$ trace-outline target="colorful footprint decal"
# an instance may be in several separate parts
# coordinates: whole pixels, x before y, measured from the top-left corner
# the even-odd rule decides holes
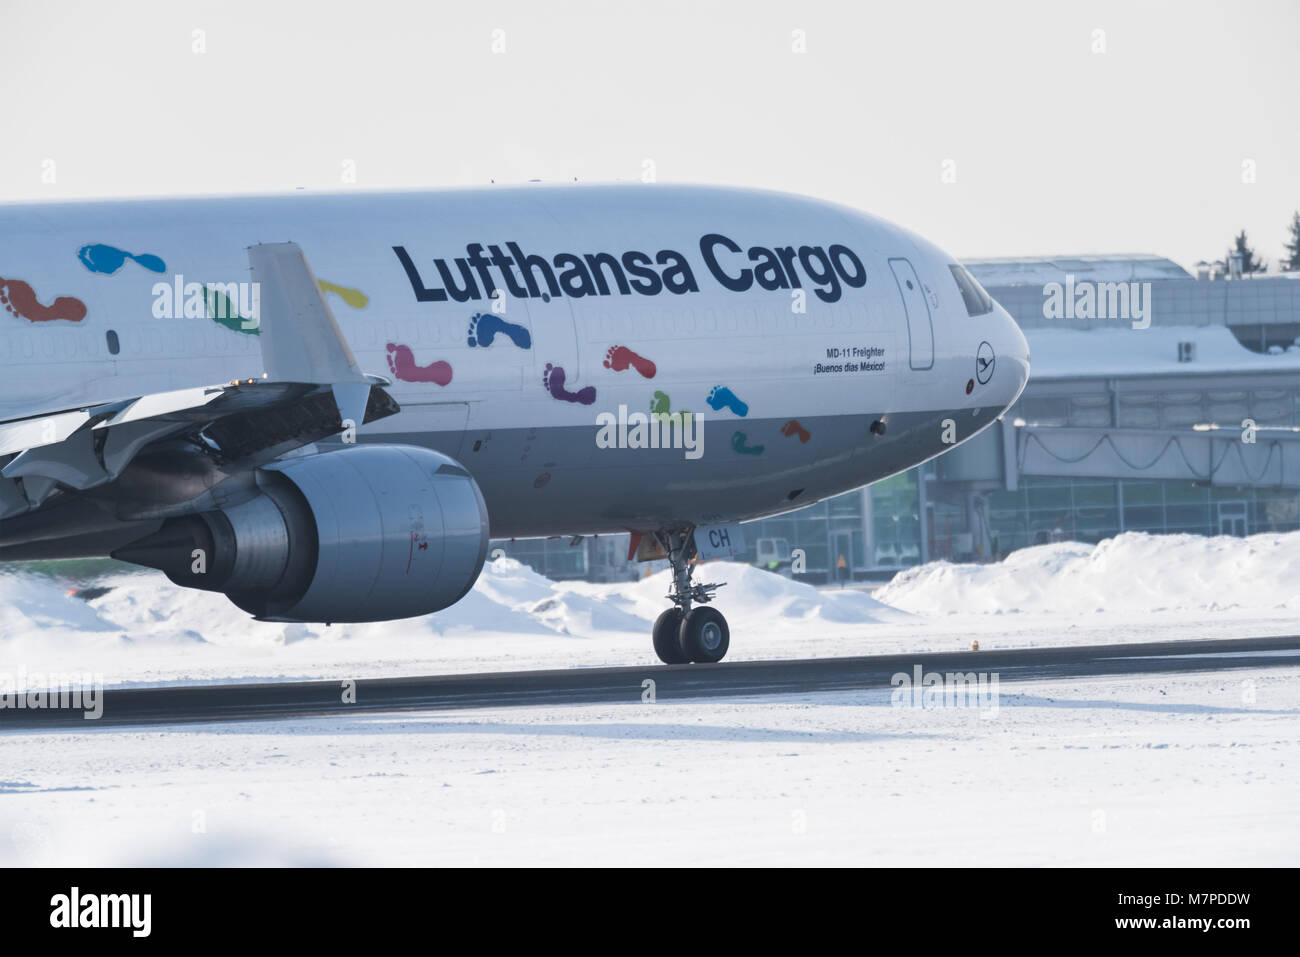
[[[547,363],[543,377],[543,385],[552,397],[563,401],[591,406],[596,400],[596,389],[590,385],[575,392],[570,392],[565,388],[566,374],[562,367]]]
[[[797,419],[792,419],[782,426],[781,433],[788,437],[797,435],[801,443],[807,443],[811,437],[811,433],[800,424]]]
[[[215,288],[204,285],[204,299],[207,317],[220,325],[237,332],[250,335],[260,335],[260,324],[254,320],[241,315],[237,306],[226,294]]]
[[[93,272],[110,275],[120,270],[128,259],[135,262],[146,270],[159,274],[166,270],[165,262],[158,256],[146,253],[134,254],[107,244],[97,243],[81,246],[77,254],[79,259],[86,268]]]
[[[494,314],[488,313],[477,313],[471,317],[467,333],[467,344],[471,347],[490,347],[499,335],[504,335],[517,347],[523,349],[532,348],[531,336],[527,328],[521,325],[509,322]]]
[[[78,322],[85,318],[87,311],[85,303],[76,298],[64,296],[56,297],[50,305],[43,305],[33,288],[22,280],[0,278],[0,304],[12,315],[33,322],[41,322],[59,320]]]
[[[453,373],[451,365],[445,361],[439,360],[423,366],[416,363],[413,352],[407,345],[391,343],[387,344],[387,359],[390,370],[397,379],[407,382],[420,383],[431,383],[444,387],[452,381]]]
[[[331,293],[337,296],[346,304],[352,308],[359,310],[363,309],[368,305],[369,299],[363,292],[357,289],[341,286],[318,278],[318,287],[325,293]]]
[[[745,433],[737,430],[732,436],[731,443],[734,451],[741,454],[758,455],[764,453],[765,445],[757,445],[751,446],[747,444],[747,437]]]
[[[650,412],[654,414],[672,415],[670,398],[666,393],[656,390],[650,404]],[[681,411],[678,413],[682,418],[683,423],[690,422],[692,413],[688,411]]]
[[[625,371],[630,367],[635,369],[643,378],[650,379],[654,378],[656,373],[656,367],[654,362],[641,356],[625,346],[615,345],[609,349],[603,363],[605,367],[617,372]]]
[[[720,385],[713,387],[706,400],[709,406],[716,412],[726,408],[738,416],[743,417],[747,416],[749,409],[747,403],[743,402],[727,387]]]

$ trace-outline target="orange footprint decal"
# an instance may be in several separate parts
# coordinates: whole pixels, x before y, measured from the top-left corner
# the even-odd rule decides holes
[[[781,433],[787,437],[797,435],[801,443],[806,443],[810,440],[811,436],[810,432],[803,427],[797,419],[792,419],[785,424],[781,429]]]
[[[447,362],[439,360],[423,366],[416,363],[413,352],[408,345],[389,343],[387,345],[387,359],[390,370],[397,379],[407,382],[431,383],[446,387],[452,380],[453,374],[452,366]]]
[[[27,283],[20,280],[0,278],[0,302],[10,314],[34,322],[41,322],[59,320],[78,322],[85,318],[87,311],[86,305],[79,299],[64,296],[58,297],[48,306],[41,304],[33,288]]]
[[[605,367],[617,372],[624,371],[630,367],[634,369],[646,379],[653,379],[656,373],[656,367],[654,362],[641,356],[624,346],[617,345],[610,348],[603,363]]]

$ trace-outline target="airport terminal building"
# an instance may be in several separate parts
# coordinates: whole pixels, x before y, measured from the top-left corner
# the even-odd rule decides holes
[[[930,560],[985,561],[1026,546],[1061,540],[1092,542],[1127,531],[1237,535],[1300,529],[1300,274],[1212,279],[1207,269],[1196,276],[1157,256],[1081,256],[966,262],[967,267],[1020,324],[1031,346],[1032,378],[1016,406],[990,428],[937,459],[886,480],[779,517],[745,524],[747,560],[768,565],[786,563],[793,549],[803,549],[807,581],[887,578],[899,569]],[[549,577],[606,580],[634,577],[639,570],[626,562],[627,536],[502,543],[504,549]]]

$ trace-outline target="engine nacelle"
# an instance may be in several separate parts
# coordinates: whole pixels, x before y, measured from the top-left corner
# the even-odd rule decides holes
[[[160,569],[177,585],[225,593],[236,605],[260,619],[282,621],[351,622],[388,620],[424,615],[453,605],[471,588],[480,573],[488,549],[489,523],[483,496],[468,471],[448,456],[418,447],[366,445],[284,460],[257,471],[259,494],[236,506],[167,520],[158,531],[113,553],[115,558]]]

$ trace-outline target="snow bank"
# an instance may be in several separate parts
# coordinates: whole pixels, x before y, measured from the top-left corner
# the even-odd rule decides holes
[[[199,645],[239,654],[268,654],[287,645],[363,643],[373,649],[412,649],[441,637],[472,638],[496,636],[588,638],[627,635],[643,645],[656,617],[667,607],[668,571],[632,583],[602,584],[550,581],[514,559],[503,558],[487,563],[474,588],[455,606],[423,618],[362,624],[289,624],[254,621],[219,594],[183,589],[154,573],[118,573],[94,581],[110,591],[88,603],[71,595],[73,584],[29,574],[0,575],[0,662],[69,656],[87,667],[114,669],[115,657],[123,647],[171,655],[193,653]],[[728,582],[718,603],[735,627],[758,625],[769,632],[776,624],[792,635],[830,623],[870,623],[909,617],[857,591],[824,591],[745,565],[714,563],[700,568],[699,580]]]
[[[0,672],[96,674],[108,685],[127,683],[300,679],[633,664],[654,661],[648,638],[654,621],[668,605],[669,571],[629,583],[552,582],[511,558],[488,563],[474,588],[455,606],[429,616],[401,621],[337,625],[255,622],[221,595],[178,588],[157,573],[113,573],[92,582],[110,590],[87,603],[69,592],[91,581],[64,582],[34,574],[0,574]],[[718,562],[698,567],[696,581],[726,583],[715,600],[732,628],[732,659],[936,650],[980,639],[1031,645],[1073,640],[1069,628],[1093,628],[1099,640],[1154,640],[1152,627],[1183,622],[1177,636],[1205,637],[1207,628],[1250,618],[1252,631],[1292,628],[1300,603],[1300,533],[1236,539],[1133,534],[1092,546],[1069,542],[1024,549],[993,565],[932,564],[902,573],[872,596],[858,589],[816,588],[746,565]],[[993,615],[1027,612],[1016,626]],[[952,616],[936,627],[933,616]]]
[[[876,623],[904,619],[906,615],[863,592],[851,589],[821,589],[768,572],[750,565],[725,562],[713,562],[698,566],[694,579],[701,582],[726,582],[726,587],[718,591],[717,605],[725,614],[733,630],[747,626],[769,630],[778,625],[798,633],[800,624],[814,627],[827,624]],[[666,570],[637,584],[638,596],[661,610],[670,585],[670,572]]]
[[[1144,613],[1170,611],[1209,612],[1237,609],[1261,611],[1300,609],[1300,532],[1257,535],[1245,538],[1149,534],[1133,532],[1092,545],[1070,542],[1021,549],[999,563],[981,565],[938,562],[903,571],[874,596],[890,606],[921,614],[998,613],[1018,611],[1072,615],[1091,612]]]
[[[9,636],[38,631],[53,639],[90,632],[113,631],[112,624],[103,620],[87,603],[70,598],[68,586],[47,578],[22,574],[0,574],[0,636]]]

